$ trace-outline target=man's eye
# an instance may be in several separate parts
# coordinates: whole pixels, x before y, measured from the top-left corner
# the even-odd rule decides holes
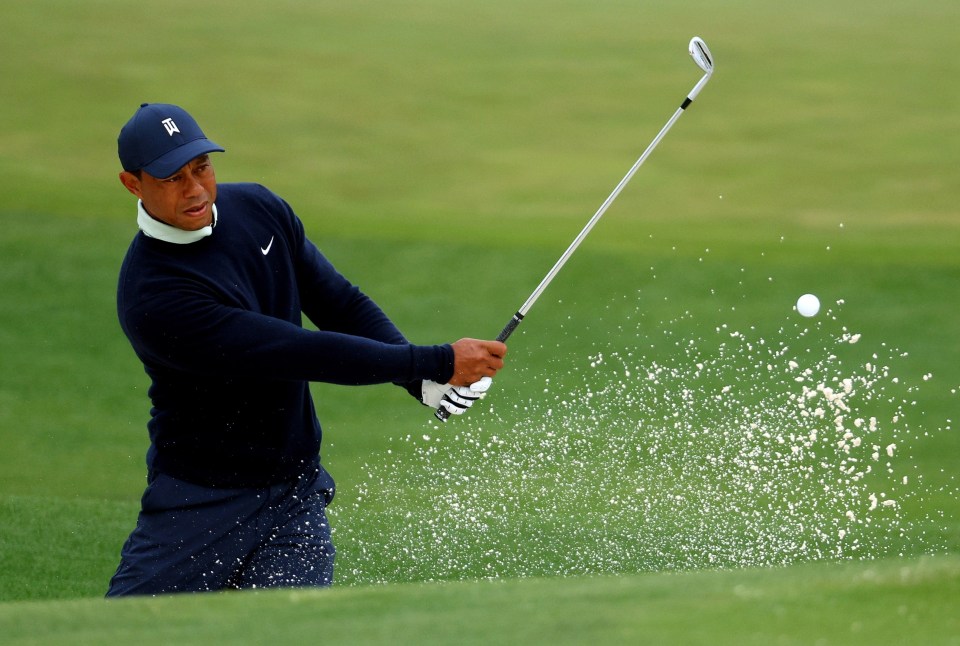
[[[178,174],[165,179],[164,182],[169,183],[174,183],[180,180],[180,175]]]

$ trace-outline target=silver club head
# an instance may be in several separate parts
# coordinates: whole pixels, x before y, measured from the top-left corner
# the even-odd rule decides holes
[[[689,44],[689,53],[699,68],[708,74],[712,74],[714,67],[713,57],[705,42],[699,37],[693,37]]]

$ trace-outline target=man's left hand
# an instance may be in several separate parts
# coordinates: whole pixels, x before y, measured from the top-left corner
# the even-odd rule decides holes
[[[433,409],[442,408],[452,415],[461,415],[477,401],[485,397],[487,391],[492,383],[492,378],[486,377],[468,386],[451,386],[447,384],[439,384],[433,381],[426,380],[422,381],[422,402]]]

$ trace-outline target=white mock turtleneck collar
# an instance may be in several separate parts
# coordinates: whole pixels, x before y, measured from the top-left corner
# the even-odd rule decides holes
[[[138,200],[138,215],[137,220],[140,230],[149,237],[176,244],[189,244],[211,235],[217,221],[217,211],[216,204],[212,205],[213,220],[212,224],[194,231],[181,230],[158,220],[150,216],[143,207],[142,201]]]

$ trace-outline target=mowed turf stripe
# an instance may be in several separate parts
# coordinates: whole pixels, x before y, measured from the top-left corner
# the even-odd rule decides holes
[[[449,644],[512,643],[538,644],[579,643],[796,644],[956,643],[960,622],[955,610],[960,593],[960,557],[946,556],[893,561],[800,565],[787,568],[604,577],[394,585],[307,591],[290,590],[126,599],[110,602],[99,600],[9,603],[0,605],[0,627],[6,644],[70,643],[75,644],[146,642],[188,644],[231,643],[300,643],[317,640],[337,644],[385,644],[390,643]]]

